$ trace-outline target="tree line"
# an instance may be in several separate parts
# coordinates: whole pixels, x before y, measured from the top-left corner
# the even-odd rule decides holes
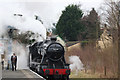
[[[88,15],[84,15],[83,11],[81,10],[79,5],[77,5],[71,4],[73,5],[69,5],[64,9],[66,10],[63,10],[61,15],[56,25],[56,30],[54,32],[59,35],[59,36],[65,40],[70,41],[72,41],[83,40],[81,41],[88,40],[86,41],[91,40],[95,40],[96,42],[97,38],[98,40],[100,36],[102,31],[101,32],[100,25],[100,19],[98,15],[98,14],[94,8],[92,9]]]

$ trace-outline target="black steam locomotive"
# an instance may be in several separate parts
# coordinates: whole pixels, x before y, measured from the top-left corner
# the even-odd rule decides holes
[[[38,42],[33,45],[29,47],[30,52],[29,56],[29,60],[30,64],[29,65],[30,69],[34,70],[36,72],[48,80],[69,80],[70,71],[69,64],[66,64],[64,56],[64,52],[65,52],[64,48],[60,43],[56,42],[56,38],[52,38],[49,40],[45,40],[42,42]]]

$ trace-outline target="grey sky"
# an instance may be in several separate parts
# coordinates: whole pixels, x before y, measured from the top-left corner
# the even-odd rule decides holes
[[[35,14],[40,15],[41,18],[47,27],[51,26],[50,24],[54,22],[57,22],[62,12],[62,10],[64,10],[66,6],[68,6],[70,4],[81,4],[81,9],[85,12],[90,11],[93,7],[97,10],[103,2],[103,0],[3,0],[5,1],[1,0],[0,1],[1,2],[5,3],[3,4],[4,6],[7,1],[7,3],[6,8],[8,4],[9,8],[10,8],[10,6],[12,7],[13,5],[18,5],[16,6],[20,5],[18,6],[24,8],[31,14]],[[14,3],[12,2],[16,2]],[[16,3],[17,2],[17,4]]]

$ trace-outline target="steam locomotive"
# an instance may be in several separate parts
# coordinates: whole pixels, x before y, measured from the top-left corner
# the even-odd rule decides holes
[[[66,63],[64,56],[65,51],[63,46],[60,43],[56,42],[56,39],[58,38],[53,37],[49,40],[45,40],[42,42],[37,42],[31,46],[29,48],[29,65],[30,69],[34,70],[36,72],[46,79],[49,80],[69,80],[70,71],[69,64]]]

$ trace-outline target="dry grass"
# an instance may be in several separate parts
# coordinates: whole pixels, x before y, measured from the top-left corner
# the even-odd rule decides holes
[[[86,73],[83,71],[75,72],[77,71],[72,71],[70,77],[71,78],[99,78],[100,74],[96,74]]]
[[[69,56],[73,56],[74,55],[79,56],[79,57],[84,65],[84,69],[85,68],[87,69],[87,73],[84,72],[86,71],[79,71],[77,75],[75,71],[72,71],[70,77],[73,78],[116,78],[117,76],[117,69],[118,71],[117,67],[118,63],[117,65],[118,61],[117,48],[118,47],[114,46],[108,47],[101,51],[102,50],[98,50],[98,52],[96,52],[96,50],[91,47],[91,45],[86,46],[84,49],[81,49],[80,44],[77,44],[69,48],[67,49],[69,49],[65,55],[68,63],[69,63],[69,59],[68,58]],[[105,74],[105,68],[103,67],[106,67],[106,77]],[[95,69],[95,73],[94,71]]]
[[[104,73],[96,72],[95,74],[90,71],[92,70],[88,70],[86,74],[84,70],[81,71],[77,72],[76,71],[72,71],[70,75],[70,78],[117,78],[117,73],[116,75],[111,73],[107,73],[109,74],[105,76]]]

